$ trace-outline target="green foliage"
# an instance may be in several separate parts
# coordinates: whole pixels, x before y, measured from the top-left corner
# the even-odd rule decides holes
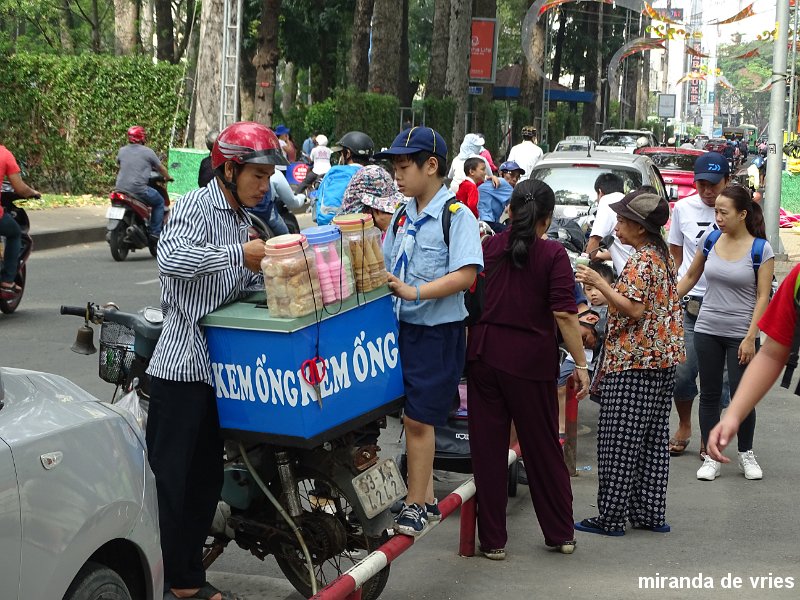
[[[531,112],[528,108],[515,104],[512,109],[512,137],[511,144],[513,145],[522,141],[521,132],[522,127],[532,124],[532,117]]]
[[[409,49],[409,76],[411,81],[427,81],[432,41],[434,9],[434,0],[415,0],[410,3],[409,10],[409,29],[408,33]]]
[[[0,87],[4,92],[4,102],[0,104],[0,130],[3,136],[2,142],[27,163],[29,179],[34,186],[45,191],[80,193],[103,193],[113,186],[117,170],[115,161],[117,149],[126,144],[126,129],[135,123],[144,126],[148,133],[148,145],[158,153],[167,153],[183,68],[165,63],[154,64],[145,58],[90,55],[63,57],[20,54],[0,59]],[[186,122],[186,113],[181,105],[175,122],[179,128]],[[183,132],[177,131],[175,139],[181,139]]]
[[[308,108],[304,121],[304,127],[307,132],[315,131],[323,133],[330,138],[333,138],[336,127],[336,100],[332,97],[322,102],[315,103]]]
[[[503,117],[505,110],[503,102],[492,102],[482,96],[477,99],[475,106],[475,116],[473,130],[482,133],[485,141],[485,146],[491,153],[493,157],[498,155],[502,133]]]
[[[581,119],[580,114],[571,110],[568,104],[561,102],[557,104],[556,110],[548,112],[548,141],[552,149],[558,141],[560,141],[571,135],[579,135],[581,132]]]
[[[389,146],[396,136],[400,129],[399,118],[399,101],[395,96],[359,92],[352,89],[337,90],[334,95],[336,111],[336,135],[340,136],[349,131],[356,130],[365,132],[371,137],[377,148]]]
[[[305,106],[296,107],[292,107],[286,115],[281,115],[279,105],[276,104],[276,114],[280,116],[280,121],[275,121],[276,123],[281,122],[288,126],[291,130],[291,135],[296,142],[301,144],[308,136],[312,130],[306,128],[305,121],[307,116],[308,110]]]
[[[453,143],[452,138],[456,104],[454,100],[447,98],[441,99],[431,98],[427,98],[419,103],[424,115],[424,125],[432,128],[439,132],[448,144],[449,148],[452,148]],[[451,150],[450,155],[454,156]]]
[[[720,46],[718,53],[718,67],[733,86],[732,91],[717,85],[720,112],[728,114],[730,107],[742,106],[742,122],[753,123],[761,128],[768,121],[770,96],[770,91],[754,92],[768,81],[772,70],[773,44],[754,41],[749,43]],[[735,58],[755,49],[759,49],[759,55],[747,58]]]

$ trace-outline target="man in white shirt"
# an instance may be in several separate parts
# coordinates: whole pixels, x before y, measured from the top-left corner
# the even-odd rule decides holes
[[[524,172],[520,178],[520,182],[529,178],[534,166],[541,160],[543,153],[540,147],[533,142],[536,135],[536,129],[532,126],[524,126],[521,133],[523,140],[520,144],[515,145],[511,149],[507,160],[516,162]]]
[[[720,153],[710,152],[698,157],[694,166],[696,193],[677,202],[673,209],[668,239],[669,248],[678,269],[678,280],[684,276],[692,262],[698,249],[698,243],[706,232],[716,228],[714,207],[717,196],[723,191],[730,181],[730,170],[728,160]],[[677,365],[674,395],[675,406],[679,416],[679,427],[670,441],[670,453],[674,456],[681,455],[690,441],[692,432],[691,421],[692,402],[697,394],[698,358],[694,348],[693,337],[696,318],[706,290],[706,278],[702,275],[697,284],[684,299],[684,330],[686,354],[686,361]],[[726,380],[722,396],[730,396]]]
[[[596,180],[594,186],[598,200],[598,205],[594,223],[590,235],[586,250],[593,259],[598,261],[607,259],[607,254],[594,251],[599,248],[600,240],[609,235],[613,235],[615,241],[608,249],[616,274],[619,275],[633,251],[633,247],[622,243],[616,236],[614,232],[617,222],[616,213],[609,207],[613,203],[619,201],[624,197],[624,183],[621,177],[612,173],[602,173]]]

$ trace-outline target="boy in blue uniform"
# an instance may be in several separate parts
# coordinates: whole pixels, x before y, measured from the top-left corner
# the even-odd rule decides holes
[[[389,277],[389,286],[395,296],[400,326],[399,343],[406,397],[404,421],[407,443],[408,469],[408,494],[403,508],[397,518],[397,531],[414,537],[422,532],[428,520],[438,520],[441,516],[433,494],[432,470],[435,446],[434,425],[445,425],[463,371],[465,358],[464,291],[470,287],[483,265],[482,252],[477,221],[469,209],[457,203],[450,207],[449,243],[445,240],[442,220],[445,207],[454,194],[442,185],[446,170],[447,145],[441,135],[431,128],[415,127],[400,133],[389,148],[375,157],[392,159],[399,191],[411,199],[403,216],[395,215],[384,240],[384,254]]]

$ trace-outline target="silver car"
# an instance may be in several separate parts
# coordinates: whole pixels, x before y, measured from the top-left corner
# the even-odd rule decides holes
[[[586,151],[580,152],[555,152],[545,155],[533,168],[531,178],[541,180],[548,184],[554,191],[556,198],[554,217],[572,218],[586,215],[596,200],[597,195],[594,186],[595,181],[601,173],[615,173],[623,179],[625,193],[646,185],[653,186],[659,195],[667,199],[666,190],[659,170],[647,156],[642,155],[602,152],[595,152],[588,156]]]
[[[0,573],[0,599],[5,600],[41,600],[160,599],[163,593],[163,565],[161,556],[154,477],[148,465],[143,434],[133,418],[122,409],[103,403],[61,376],[0,367]]]

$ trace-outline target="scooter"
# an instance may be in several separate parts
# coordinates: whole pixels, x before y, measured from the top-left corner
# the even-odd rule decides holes
[[[19,201],[24,199],[16,193],[8,182],[4,182],[0,191],[0,200],[4,211],[11,215],[17,223],[22,231],[20,256],[15,283],[21,290],[15,297],[8,299],[0,299],[0,312],[7,314],[13,313],[20,304],[25,289],[26,277],[26,264],[33,247],[33,240],[29,234],[30,228],[30,222],[24,209],[14,204]],[[1,263],[5,244],[5,239],[0,237],[0,261]]]
[[[287,579],[303,597],[309,598],[387,540],[392,523],[390,506],[405,495],[405,484],[393,459],[385,459],[360,473],[353,464],[354,433],[347,432],[310,449],[284,446],[247,439],[234,439],[225,441],[224,486],[202,558],[207,569],[232,541],[263,561],[270,553]],[[91,324],[100,325],[99,377],[117,386],[112,401],[120,390],[137,390],[142,407],[149,399],[148,377],[145,370],[161,331],[163,318],[160,308],[146,308],[134,313],[123,313],[114,303],[101,306],[91,303],[81,307],[61,306],[61,314],[81,317],[85,321],[71,350],[85,354],[95,353]],[[379,597],[388,580],[388,564],[362,587],[362,598],[373,600]],[[375,489],[380,490],[380,503],[374,505]]]
[[[134,252],[139,249],[148,248],[152,256],[156,257],[157,249],[157,240],[152,240],[148,234],[152,210],[151,206],[138,199],[131,194],[118,190],[113,190],[110,195],[111,206],[107,210],[106,216],[108,220],[107,227],[106,240],[109,244],[112,257],[115,261],[121,262],[127,258],[129,251]],[[163,197],[165,202],[164,223],[166,223],[169,212],[169,196],[167,192],[163,175],[152,172],[148,185],[158,191]]]

